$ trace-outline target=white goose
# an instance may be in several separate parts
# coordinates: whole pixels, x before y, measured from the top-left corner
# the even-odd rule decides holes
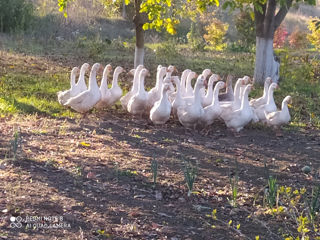
[[[159,100],[161,96],[161,92],[163,83],[163,79],[167,72],[167,68],[160,65],[159,65],[157,69],[156,83],[155,87],[151,89],[148,93],[147,108],[149,110],[154,106],[155,102]]]
[[[168,83],[164,83],[162,86],[162,88],[160,100],[157,101],[152,108],[149,116],[151,120],[154,124],[163,124],[167,122],[169,120],[171,111],[171,104],[168,98],[168,96],[167,92],[170,88],[170,86]]]
[[[120,74],[125,72],[125,71],[121,66],[117,66],[115,70],[114,71],[112,85],[110,89],[110,93],[111,95],[108,101],[108,106],[111,106],[115,104],[121,97],[123,92],[119,85],[118,84],[118,79]]]
[[[224,119],[226,126],[233,129],[237,132],[238,132],[246,125],[252,120],[256,122],[258,120],[252,108],[250,107],[248,99],[248,95],[251,90],[252,86],[251,84],[248,84],[245,89],[242,98],[241,105],[240,109],[237,110],[232,112],[225,118]]]
[[[201,119],[201,122],[206,126],[207,126],[211,125],[214,121],[216,119],[219,117],[222,111],[221,107],[220,106],[218,97],[220,89],[224,88],[226,85],[224,82],[220,81],[215,85],[215,86],[212,97],[211,102],[212,103],[204,108],[204,113]]]
[[[219,94],[219,101],[234,101],[234,94],[233,87],[232,83],[233,77],[232,75],[228,75],[226,81],[226,91],[225,93]]]
[[[182,90],[180,81],[178,76],[175,76],[171,77],[171,82],[172,80],[176,87],[176,94],[175,98],[172,103],[172,108],[173,116],[176,117],[177,117],[177,109],[185,104],[185,100],[184,102],[181,91]]]
[[[275,89],[279,87],[278,86],[277,83],[272,83],[269,88],[268,90],[267,103],[256,108],[254,110],[256,114],[260,121],[264,122],[266,121],[265,112],[266,114],[277,111],[277,107],[274,101],[274,99],[273,94]]]
[[[76,96],[69,99],[64,105],[69,106],[76,111],[81,113],[85,113],[95,106],[96,103],[100,100],[101,96],[100,90],[97,83],[96,78],[96,74],[99,68],[100,68],[100,64],[99,63],[95,63],[92,67],[89,78],[89,88],[85,91]]]
[[[282,107],[281,110],[269,113],[265,113],[266,121],[268,125],[274,126],[276,127],[282,125],[287,124],[291,119],[288,107],[288,103],[291,103],[292,99],[291,100],[291,96],[287,96],[283,99],[282,103]]]
[[[131,114],[140,116],[141,118],[144,113],[145,113],[146,109],[147,98],[148,96],[147,92],[145,91],[144,84],[144,80],[148,73],[149,73],[147,69],[144,68],[140,71],[138,80],[139,80],[138,90],[136,94],[133,95],[130,99],[128,103],[128,110]]]
[[[132,96],[135,95],[138,90],[139,84],[139,75],[140,71],[144,68],[143,65],[138,65],[134,72],[133,84],[130,90],[127,94],[120,98],[121,106],[122,104],[123,109],[127,110],[128,104],[129,101]]]
[[[201,74],[206,78],[204,79],[207,79],[209,75],[213,74],[212,73],[210,69],[204,69]],[[202,89],[201,87],[200,93],[203,99],[204,97],[205,99],[206,94],[206,90],[204,86]]]
[[[110,99],[111,95],[110,89],[108,87],[108,83],[107,79],[108,75],[112,70],[112,67],[109,63],[104,69],[102,78],[100,86],[99,90],[100,88],[101,97],[99,101],[95,106],[95,107],[99,109],[104,107],[108,106],[108,100]]]
[[[256,108],[267,103],[268,95],[268,91],[269,87],[272,82],[272,79],[269,77],[267,77],[265,81],[264,86],[263,96],[259,98],[255,99],[253,99],[250,101],[250,105],[255,108]]]
[[[182,73],[181,77],[180,88],[181,96],[186,96],[186,81],[188,74],[192,71],[189,69],[185,69]]]
[[[191,71],[190,71],[187,77],[186,82],[186,89],[185,87],[186,91],[184,96],[183,94],[183,97],[192,97],[194,93],[193,92],[194,90],[191,83],[193,81],[191,80],[197,77],[197,74],[195,72]]]
[[[213,97],[213,84],[218,81],[219,81],[220,77],[220,76],[216,74],[212,74],[209,79],[207,91],[205,96],[203,97],[202,98],[202,106],[204,107],[208,106],[212,103]],[[202,89],[204,89],[203,87]]]
[[[200,89],[204,86],[205,80],[204,76],[203,75],[199,75],[199,77],[198,77],[195,85],[193,102],[191,103],[187,103],[184,105],[178,108],[177,111],[178,118],[181,124],[187,128],[191,128],[195,129],[204,112],[201,102],[201,100]]]
[[[227,119],[228,115],[232,112],[240,108],[241,104],[241,101],[239,97],[240,95],[240,88],[245,82],[243,79],[239,78],[236,83],[234,91],[234,101],[230,101],[220,102],[220,105],[222,109],[222,112],[220,116],[223,119]]]
[[[175,96],[175,89],[172,83],[170,81],[169,86],[170,84],[169,88],[171,88],[167,91],[169,98],[170,102],[172,102],[174,100]],[[171,77],[173,72],[177,72],[177,70],[175,66],[171,65],[169,65],[167,69],[167,73],[165,77],[167,77],[165,78]]]
[[[242,78],[244,82],[244,84],[240,86],[240,91],[239,98],[240,102],[244,93],[244,91],[246,87],[247,84],[251,83],[251,78],[249,76],[245,76]]]
[[[71,72],[70,79],[70,89],[63,91],[59,91],[57,94],[58,98],[58,102],[63,105],[69,98],[74,96],[75,88],[75,82],[76,76],[79,71],[79,69],[78,67],[74,67]]]

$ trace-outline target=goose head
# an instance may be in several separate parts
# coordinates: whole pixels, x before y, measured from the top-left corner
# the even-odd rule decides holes
[[[270,90],[273,91],[277,88],[278,88],[278,84],[276,83],[272,83],[269,87],[269,92]]]
[[[91,66],[87,63],[84,63],[81,67],[81,71],[82,71],[86,72],[89,68]]]
[[[269,86],[272,82],[272,81],[271,77],[267,77],[265,81],[265,83]]]
[[[190,81],[198,76],[195,72],[191,71],[190,71],[187,77],[187,81],[188,81],[192,82]]]
[[[288,104],[292,104],[292,97],[290,96],[286,96],[283,101],[284,102],[286,102]]]
[[[101,69],[101,64],[100,63],[96,63],[92,66],[91,71],[91,72],[95,73]]]
[[[171,76],[173,72],[176,72],[177,70],[175,66],[171,65],[169,65],[167,69],[167,76]]]
[[[244,80],[244,84],[248,84],[252,82],[250,77],[248,76],[244,76],[242,79]]]
[[[195,89],[199,89],[205,86],[206,82],[205,77],[204,75],[200,74],[197,79],[195,86]]]
[[[220,80],[221,79],[219,75],[215,74],[212,74],[209,79],[209,81],[208,85],[211,86],[216,82]]]
[[[220,81],[215,85],[215,89],[219,90],[225,88],[226,88],[226,83],[222,81]]]
[[[162,67],[160,64],[159,66],[161,66],[161,67],[162,68],[158,69],[159,75],[159,81],[161,81],[166,74],[167,72],[167,68],[166,67]]]
[[[148,70],[145,68],[143,68],[140,72],[139,76],[141,77],[139,77],[140,79],[140,80],[145,78],[145,77],[150,75]]]
[[[74,77],[79,73],[80,69],[78,67],[74,67],[71,71],[71,78],[74,78],[72,77],[76,78]]]
[[[191,71],[190,69],[186,69],[182,72],[181,77],[181,81],[185,81],[188,75]]]
[[[104,69],[103,74],[103,79],[106,78],[107,78],[108,72],[109,74],[112,70],[112,68],[111,64],[107,64]]]
[[[205,69],[202,71],[202,75],[206,78],[205,79],[211,74],[212,74],[211,70],[209,69]]]
[[[118,74],[126,72],[124,68],[120,66],[117,66],[114,72],[114,74]]]

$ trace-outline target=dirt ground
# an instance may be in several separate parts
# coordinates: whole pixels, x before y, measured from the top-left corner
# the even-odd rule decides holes
[[[257,206],[262,204],[263,189],[266,184],[265,162],[271,174],[277,177],[279,184],[296,187],[310,187],[313,180],[311,174],[304,174],[300,169],[307,164],[313,169],[319,169],[320,131],[309,128],[299,129],[286,128],[281,130],[281,134],[277,134],[271,129],[259,126],[250,126],[241,131],[241,136],[237,137],[218,121],[208,135],[187,130],[172,119],[164,126],[155,126],[146,120],[135,120],[122,111],[114,109],[100,113],[93,113],[82,119],[52,119],[41,116],[20,116],[0,118],[0,159],[8,158],[14,129],[19,129],[20,134],[16,160],[5,160],[0,163],[0,239],[194,239],[254,239],[258,235],[263,239],[282,239],[279,229],[284,227],[282,221],[259,212]],[[191,162],[198,170],[194,188],[195,193],[188,197],[183,170],[184,162]],[[229,175],[236,173],[235,160],[237,160],[239,180],[238,207],[234,208],[229,204],[230,192]],[[56,216],[61,217],[53,223],[66,223],[61,228],[49,229],[32,225],[34,223],[49,223],[47,216]],[[153,187],[150,167],[153,158],[159,162],[157,184]],[[10,226],[10,216],[22,217],[22,228]],[[217,221],[206,216],[217,208]],[[32,222],[29,216],[42,217],[39,221]],[[32,224],[26,228],[28,222]]]

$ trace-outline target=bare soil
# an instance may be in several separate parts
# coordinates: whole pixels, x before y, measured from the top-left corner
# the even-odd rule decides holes
[[[263,194],[266,184],[266,164],[270,174],[278,178],[278,184],[295,188],[306,187],[309,192],[319,168],[320,132],[310,127],[300,128],[287,127],[282,129],[279,134],[268,128],[258,125],[246,127],[239,136],[235,136],[220,122],[215,123],[207,135],[200,132],[187,130],[172,118],[165,126],[155,126],[146,119],[135,120],[118,107],[100,112],[93,112],[84,118],[53,118],[43,115],[0,115],[0,239],[64,239],[224,239],[254,239],[258,235],[263,239],[283,239],[282,233],[295,230],[297,225],[288,218],[286,224],[282,219],[266,214],[263,207]],[[70,67],[77,64],[63,59],[50,59],[0,52],[0,72],[4,74],[11,71],[16,71],[37,74],[52,74],[63,71],[68,72],[66,66]],[[186,162],[192,163],[198,169],[193,192],[189,198],[184,176],[184,166]],[[229,177],[234,175],[237,170],[239,176],[238,205],[235,209],[229,203],[231,192]],[[157,184],[153,186],[150,166],[153,159],[159,162]],[[18,146],[15,159],[12,145],[14,141],[13,135],[15,131],[19,131]],[[301,169],[306,165],[310,166],[312,170],[310,174],[304,174]],[[209,216],[213,209],[217,210],[216,221]],[[17,217],[12,226],[10,219],[12,216]],[[47,224],[56,228],[46,229]],[[58,219],[46,219],[55,215]],[[20,228],[17,224],[22,219]],[[236,170],[236,159],[239,165]]]
[[[19,129],[21,138],[16,160],[4,160],[0,166],[0,211],[1,237],[5,239],[200,239],[253,239],[257,234],[262,239],[277,239],[278,229],[283,225],[273,217],[258,213],[253,201],[257,198],[256,204],[262,204],[262,190],[266,183],[265,162],[271,173],[276,176],[280,184],[295,187],[310,186],[313,180],[311,176],[301,172],[301,167],[308,165],[315,169],[319,169],[320,136],[319,131],[310,129],[290,130],[282,130],[280,135],[267,128],[251,127],[244,129],[240,137],[236,137],[219,122],[212,127],[212,131],[207,135],[186,130],[175,121],[171,120],[164,126],[155,126],[146,120],[132,120],[131,116],[119,110],[110,110],[104,113],[94,113],[83,119],[51,119],[39,116],[26,116],[6,117],[0,118],[0,159],[10,156],[8,150],[13,137],[13,129]],[[20,216],[24,219],[28,216],[62,216],[64,222],[71,225],[62,229],[25,229],[26,223],[20,228],[10,228],[9,216]],[[199,168],[194,187],[195,193],[188,197],[183,171],[184,161],[190,161]],[[235,173],[235,158],[238,162],[239,184],[238,208],[232,208],[229,203],[230,193],[229,175]],[[159,165],[157,186],[152,187],[151,159],[156,159]],[[211,213],[212,209],[217,209],[217,221],[205,216]],[[235,230],[238,223],[242,226]],[[229,220],[234,220],[230,227]]]

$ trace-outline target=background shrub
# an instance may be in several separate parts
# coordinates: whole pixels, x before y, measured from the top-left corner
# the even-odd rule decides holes
[[[292,35],[289,35],[288,39],[290,47],[297,49],[302,49],[307,47],[308,45],[307,33],[306,33],[302,31],[297,28],[290,34]]]
[[[255,24],[254,19],[253,19],[248,11],[241,11],[235,18],[235,24],[238,36],[240,41],[240,45],[246,49],[248,49],[252,47],[253,44],[254,46],[256,41]]]
[[[205,27],[207,34],[204,34],[204,38],[214,50],[222,50],[226,48],[228,44],[224,43],[226,33],[229,25],[224,23],[217,19],[213,19],[211,23]]]
[[[285,44],[287,39],[288,33],[285,26],[284,25],[280,25],[276,31],[275,31],[274,35],[274,39],[273,44],[274,48],[280,48],[284,47]]]
[[[32,3],[28,2],[25,0],[0,0],[0,31],[3,32],[7,32],[19,30],[25,30],[31,25],[33,18],[33,11],[34,11]]]
[[[190,46],[192,50],[196,51],[200,51],[204,50],[205,43],[201,33],[202,27],[194,22],[192,22],[190,27],[190,31],[187,34],[188,45]]]
[[[317,28],[317,21],[319,21],[320,19],[318,18],[313,19],[309,20],[308,25],[308,29],[312,32],[306,36],[308,39],[315,48],[320,49],[320,28]]]

